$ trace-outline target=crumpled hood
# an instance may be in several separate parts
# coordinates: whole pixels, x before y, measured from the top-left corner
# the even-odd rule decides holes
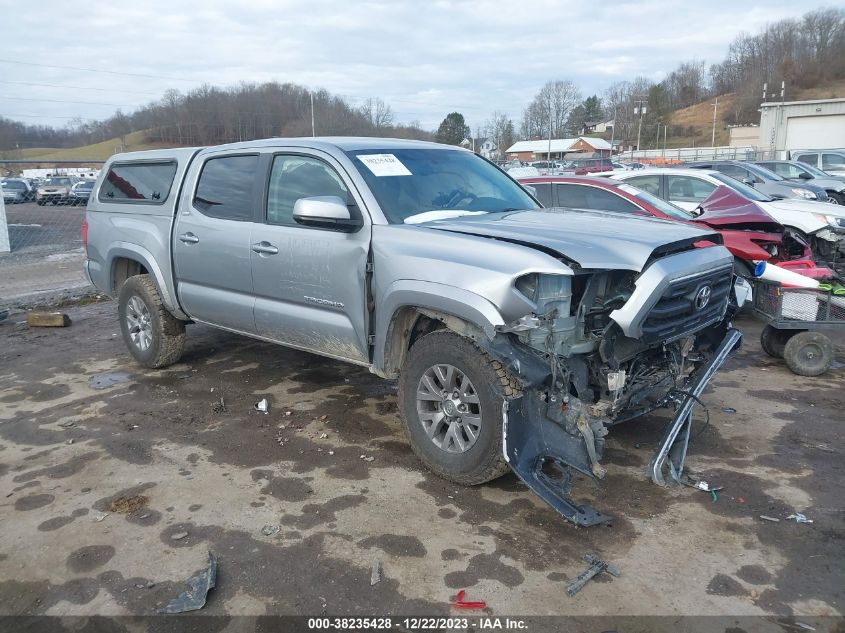
[[[672,250],[699,241],[710,240],[721,244],[721,239],[715,232],[698,229],[687,224],[610,212],[562,209],[551,209],[494,213],[427,222],[417,225],[425,228],[493,238],[536,247],[556,253],[586,269],[624,269],[641,271],[656,249]]]
[[[704,212],[696,217],[695,220],[716,228],[725,228],[736,225],[742,225],[759,230],[780,232],[783,228],[780,224],[753,202],[732,189],[724,185],[720,185],[700,204]]]

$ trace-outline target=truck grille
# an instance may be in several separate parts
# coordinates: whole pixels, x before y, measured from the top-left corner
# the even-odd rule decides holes
[[[725,267],[715,271],[711,271],[673,281],[666,289],[658,301],[648,314],[642,325],[642,340],[647,343],[672,341],[699,330],[721,319],[725,312],[732,282],[732,267]],[[703,301],[706,294],[707,300]]]

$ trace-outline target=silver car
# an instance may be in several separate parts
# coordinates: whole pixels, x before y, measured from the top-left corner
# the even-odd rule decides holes
[[[796,161],[778,160],[771,161],[758,161],[756,164],[761,166],[784,178],[794,181],[805,181],[822,188],[827,192],[827,202],[840,205],[845,204],[845,177],[831,175],[811,165]]]
[[[650,465],[653,480],[681,476],[692,410],[710,378],[741,339],[730,326],[733,259],[716,234],[678,223],[604,212],[545,210],[507,174],[468,150],[422,142],[372,138],[267,139],[204,149],[161,150],[115,155],[106,164],[90,196],[86,216],[86,273],[98,289],[118,297],[119,320],[127,348],[140,364],[161,368],[180,359],[188,324],[196,322],[367,367],[372,373],[399,381],[399,409],[413,450],[428,468],[451,481],[467,485],[487,482],[511,469],[561,514],[582,526],[605,522],[608,516],[569,500],[569,472],[574,469],[598,480],[606,473],[601,461],[607,433],[615,425],[661,407],[677,407]]]

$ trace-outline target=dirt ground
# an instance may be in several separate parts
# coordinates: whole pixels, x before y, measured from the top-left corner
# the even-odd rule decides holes
[[[464,588],[468,598],[485,600],[490,614],[715,615],[775,615],[811,617],[841,614],[845,610],[843,424],[845,369],[840,367],[821,378],[800,378],[760,351],[756,321],[739,321],[747,342],[704,394],[711,422],[691,446],[688,465],[696,474],[723,488],[715,502],[709,493],[686,488],[659,488],[646,480],[645,467],[668,415],[657,415],[616,428],[609,437],[606,479],[598,486],[580,483],[575,496],[616,517],[610,527],[577,528],[559,517],[511,475],[483,487],[459,488],[425,472],[407,447],[397,414],[395,385],[356,367],[194,325],[182,363],[163,371],[144,371],[132,361],[119,334],[114,302],[67,309],[74,323],[67,329],[28,329],[15,314],[0,329],[0,614],[108,615],[151,614],[181,592],[186,579],[203,567],[210,549],[219,559],[218,583],[202,613],[238,615],[281,614],[449,614],[449,599]],[[584,569],[586,552],[594,552],[622,569],[620,578],[599,577],[573,598],[566,597],[565,584]],[[383,581],[370,586],[372,561],[383,564]],[[801,525],[785,518],[798,510],[814,521]],[[267,416],[252,407],[263,396],[272,404]]]

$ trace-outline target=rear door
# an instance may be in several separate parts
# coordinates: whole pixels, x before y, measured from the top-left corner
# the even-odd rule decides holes
[[[269,166],[262,221],[253,233],[251,263],[255,294],[255,321],[258,334],[287,345],[364,364],[369,361],[369,322],[367,272],[371,227],[361,199],[344,169],[327,153],[301,148],[291,148],[266,156]],[[316,196],[337,196],[346,202],[352,216],[361,220],[361,226],[352,233],[336,228],[320,228],[299,224],[293,218],[293,207],[298,199]]]
[[[253,285],[251,266],[251,235],[256,218],[260,217],[261,179],[258,173],[260,155],[253,153],[228,153],[204,157],[195,190],[184,194],[177,214],[172,246],[174,259],[177,293],[185,312],[194,319],[245,333],[255,333]]]

